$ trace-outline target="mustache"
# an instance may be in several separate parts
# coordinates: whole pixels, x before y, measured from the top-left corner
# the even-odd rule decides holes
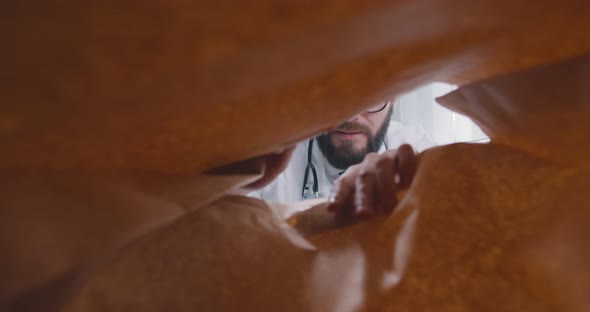
[[[332,131],[338,131],[357,132],[362,132],[366,134],[371,134],[371,130],[367,127],[355,122],[346,121],[337,126],[335,130]]]

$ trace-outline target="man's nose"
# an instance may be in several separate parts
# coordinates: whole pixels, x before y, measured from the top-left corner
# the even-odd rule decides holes
[[[346,121],[353,122],[363,122],[367,120],[366,116],[367,114],[367,113],[363,111],[355,115]]]
[[[361,113],[360,113],[358,114],[357,114],[347,120],[347,121],[352,122],[358,121],[360,119],[361,115]]]

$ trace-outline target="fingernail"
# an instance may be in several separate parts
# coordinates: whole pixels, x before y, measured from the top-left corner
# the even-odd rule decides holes
[[[358,217],[368,217],[370,214],[367,203],[366,204],[366,199],[363,193],[360,188],[357,188],[357,190],[355,198],[355,215]]]
[[[357,207],[356,205],[356,209],[355,213],[358,218],[362,219],[366,219],[372,217],[373,214],[371,210],[365,205],[358,205]]]
[[[330,193],[328,197],[328,202],[331,203],[335,202],[337,199],[337,193],[333,192],[330,192]]]
[[[340,199],[336,192],[331,191],[328,197],[328,201],[327,199],[328,204],[327,209],[330,211],[334,210],[337,207],[339,199]]]

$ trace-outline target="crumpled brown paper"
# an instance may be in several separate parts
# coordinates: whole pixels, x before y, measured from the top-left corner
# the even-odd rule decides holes
[[[463,83],[590,53],[586,31],[590,26],[587,0],[550,1],[382,0],[349,2],[330,0],[313,3],[313,9],[294,1],[218,2],[172,0],[143,2],[69,0],[58,6],[45,2],[0,1],[1,72],[0,83],[0,184],[0,310],[51,311],[62,307],[121,310],[284,310],[375,310],[446,307],[488,308],[494,296],[466,282],[478,282],[460,269],[451,270],[448,258],[480,253],[467,240],[481,229],[462,230],[462,202],[474,198],[474,206],[496,193],[532,203],[525,193],[511,194],[533,180],[541,168],[547,172],[536,185],[551,185],[540,195],[578,199],[555,186],[582,182],[585,137],[559,133],[577,133],[584,110],[570,109],[572,116],[560,115],[564,128],[542,136],[536,127],[552,128],[547,114],[532,122],[529,105],[514,120],[511,103],[506,116],[470,109],[501,146],[446,147],[423,154],[423,178],[393,217],[335,230],[329,219],[309,223],[307,244],[273,216],[266,204],[235,198],[218,199],[260,175],[201,176],[206,170],[278,151],[300,139],[314,135],[380,100],[435,80]],[[571,248],[556,248],[550,257],[543,254],[576,232],[574,208],[562,219],[547,212],[555,222],[547,223],[547,236],[532,253],[552,262],[528,266],[518,274],[503,268],[511,278],[533,276],[540,282],[521,290],[527,304],[532,295],[548,308],[583,300],[584,294],[557,289],[582,289],[563,281],[581,281],[582,274],[561,280],[554,278],[572,265]],[[500,297],[512,290],[510,280],[488,286]],[[478,206],[487,219],[467,225],[482,227],[499,216]],[[496,163],[522,146],[520,161]],[[569,97],[549,96],[556,107],[573,103]],[[500,125],[503,120],[520,123],[524,128]],[[516,227],[506,226],[507,235],[517,236]],[[414,241],[417,257],[406,257]],[[476,101],[454,98],[452,103],[480,103]],[[426,233],[433,236],[431,246],[423,242]],[[529,177],[530,181],[517,180],[515,172]],[[560,198],[558,206],[563,211],[568,203]],[[489,260],[484,268],[496,268],[496,262]],[[211,224],[200,231],[192,224]],[[533,90],[550,93],[553,86]],[[231,207],[214,212],[208,207]],[[222,255],[213,252],[225,245]],[[217,263],[220,269],[207,275]],[[463,160],[465,167],[452,167]],[[437,284],[427,276],[438,276]],[[221,224],[237,225],[231,230]]]
[[[435,148],[421,153],[415,181],[392,215],[367,222],[322,232],[303,239],[274,214],[266,202],[242,197],[225,197],[140,241],[97,273],[69,306],[69,310],[186,311],[357,311],[588,311],[590,307],[590,250],[586,239],[590,234],[590,206],[586,200],[590,182],[590,171],[584,159],[590,155],[589,128],[590,97],[585,85],[590,79],[590,57],[492,79],[463,87],[439,100],[443,105],[470,114],[493,140],[490,144],[457,144]]]
[[[0,155],[0,169],[76,170],[154,172],[169,174],[194,173],[272,152],[331,127],[378,102],[436,80],[463,83],[590,53],[590,43],[585,30],[590,28],[588,0],[478,0],[376,0],[356,2],[325,0],[302,5],[299,1],[260,0],[255,3],[236,1],[229,5],[223,2],[172,0],[156,0],[140,5],[118,1],[83,2],[67,0],[60,6],[44,3],[15,3],[9,0],[0,2],[0,37],[4,40],[0,55],[2,71],[0,90],[0,133],[3,149]]]

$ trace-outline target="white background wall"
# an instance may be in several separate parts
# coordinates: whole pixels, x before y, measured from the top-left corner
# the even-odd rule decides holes
[[[400,97],[393,113],[392,119],[398,121],[407,126],[414,125],[419,125],[423,127],[430,138],[439,145],[448,144],[458,142],[485,142],[489,141],[488,137],[481,131],[481,129],[468,118],[462,115],[449,110],[436,103],[434,99],[447,93],[457,88],[452,85],[441,83],[434,83],[422,87]]]

